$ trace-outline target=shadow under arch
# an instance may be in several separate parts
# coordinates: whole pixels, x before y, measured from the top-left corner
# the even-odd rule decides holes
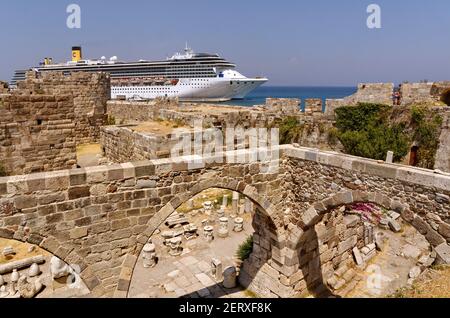
[[[123,298],[128,296],[132,276],[139,256],[145,244],[159,227],[183,204],[200,193],[211,188],[215,188],[234,191],[244,195],[250,199],[255,206],[256,213],[253,217],[252,224],[256,234],[259,230],[265,233],[270,232],[267,239],[273,244],[278,243],[280,234],[274,220],[276,211],[271,202],[265,198],[259,195],[256,188],[242,181],[239,182],[235,180],[229,181],[225,181],[218,178],[207,180],[203,180],[199,182],[189,190],[179,194],[174,195],[173,199],[166,204],[147,222],[147,228],[138,238],[138,243],[133,251],[127,254],[122,265],[122,269],[118,285],[114,296]],[[261,228],[259,224],[255,223],[258,213],[265,218],[269,226]],[[271,253],[264,262],[271,258]]]
[[[383,208],[394,211],[400,214],[402,219],[413,227],[434,247],[435,247],[447,241],[436,231],[421,217],[414,212],[407,203],[397,199],[393,199],[381,193],[367,192],[359,190],[342,192],[335,194],[330,197],[310,205],[301,217],[302,226],[301,230],[292,231],[289,235],[291,242],[295,242],[292,246],[296,251],[300,269],[305,272],[304,269],[305,262],[302,243],[305,239],[306,235],[311,235],[314,242],[314,251],[318,251],[319,242],[315,227],[323,218],[326,214],[342,206],[357,203],[370,203],[375,204]],[[306,274],[306,280],[307,288],[312,294],[324,297],[331,296],[335,296],[324,282],[322,275],[322,265],[318,256],[315,264],[305,264],[310,266],[306,271],[310,271],[312,267],[318,272],[319,279],[309,280]]]

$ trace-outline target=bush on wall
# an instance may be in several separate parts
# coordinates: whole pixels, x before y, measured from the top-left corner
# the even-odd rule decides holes
[[[386,105],[376,104],[361,103],[355,107],[351,106],[343,107],[336,109],[336,126],[338,130],[337,137],[342,144],[346,153],[358,156],[380,160],[384,160],[388,151],[394,151],[394,160],[399,161],[408,154],[410,140],[406,131],[406,123],[390,122],[392,107]]]

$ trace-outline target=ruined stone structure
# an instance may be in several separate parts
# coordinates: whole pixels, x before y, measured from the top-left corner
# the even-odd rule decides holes
[[[145,160],[166,158],[170,157],[171,151],[179,141],[183,139],[183,134],[179,134],[179,139],[172,140],[172,134],[155,134],[145,133],[134,131],[132,127],[122,126],[106,126],[101,129],[101,135],[100,142],[103,148],[105,157],[109,160],[116,163]],[[193,133],[189,131],[184,134],[189,137],[189,139],[193,138]]]
[[[2,166],[8,174],[20,174],[69,168],[76,164],[76,151],[74,114],[72,97],[67,95],[61,95],[57,97],[53,95],[19,95],[13,94],[0,96],[0,157]]]
[[[240,274],[240,282],[264,297],[292,297],[321,287],[329,290],[334,276],[343,277],[350,260],[349,251],[359,244],[359,224],[344,221],[336,208],[356,202],[371,202],[400,214],[403,220],[409,223],[425,236],[440,257],[448,261],[450,237],[450,176],[436,174],[432,171],[382,163],[350,156],[287,145],[280,148],[279,170],[266,173],[262,170],[268,163],[255,162],[246,164],[210,163],[195,169],[189,169],[190,158],[174,158],[12,177],[0,178],[0,237],[28,241],[38,245],[70,264],[78,264],[81,268],[81,277],[94,296],[126,297],[135,264],[142,249],[154,232],[180,205],[205,189],[214,188],[230,189],[246,195],[257,206],[253,224],[255,232],[253,252],[242,268]],[[224,159],[224,153],[215,156]]]
[[[430,106],[444,106],[450,104],[450,82],[443,81],[443,82],[409,83],[403,83],[400,88],[401,98],[401,105],[408,106],[422,104],[426,104]],[[326,115],[332,117],[336,108],[343,106],[355,106],[359,103],[376,103],[388,105],[393,105],[394,84],[390,83],[364,83],[358,85],[358,89],[355,94],[341,99],[328,99],[326,102]]]
[[[305,99],[305,113],[308,114],[318,113],[321,114],[323,110],[323,103],[322,99]]]
[[[448,100],[448,93],[450,89],[450,82],[429,82],[425,83],[406,83],[402,84],[401,90],[402,98],[402,105],[426,104],[431,105],[438,105],[442,103],[449,105],[450,100]]]
[[[267,98],[265,106],[264,105],[265,110],[272,113],[276,113],[287,116],[295,115],[299,115],[300,111],[300,107],[301,101],[300,99],[290,98]]]
[[[198,127],[199,121],[204,128],[215,127],[221,129],[229,127],[257,128],[272,127],[276,127],[277,123],[289,116],[297,118],[303,127],[302,134],[298,142],[302,145],[308,147],[314,147],[322,149],[328,149],[339,150],[340,146],[339,142],[329,146],[328,138],[329,132],[333,125],[333,121],[327,119],[322,112],[322,101],[319,99],[310,99],[305,101],[306,105],[306,112],[302,112],[297,108],[299,101],[295,100],[288,105],[296,105],[295,110],[291,114],[285,115],[281,112],[268,111],[266,106],[243,107],[233,106],[232,107],[212,105],[198,105],[182,104],[176,107],[171,107],[167,109],[156,103],[141,103],[125,101],[109,101],[107,105],[108,109],[108,114],[116,119],[116,123],[128,124],[143,121],[165,120],[184,123],[186,125],[192,127]],[[284,103],[290,99],[278,99],[278,106]],[[124,132],[122,133],[116,133],[115,136],[119,138],[124,135],[130,135]],[[108,145],[102,139],[102,144],[108,148]],[[141,139],[138,135],[133,138]],[[139,141],[134,144],[142,145]],[[270,103],[275,103],[275,98]],[[103,135],[107,135],[105,129]],[[108,144],[114,145],[114,142]]]
[[[107,111],[108,115],[115,119],[117,125],[121,122],[140,122],[145,121],[152,120],[158,117],[160,111],[164,110],[175,109],[181,106],[176,99],[157,99],[147,102],[142,102],[122,101],[114,100],[108,101],[107,107]]]
[[[175,108],[165,109],[159,105],[132,102],[110,101],[108,105],[108,113],[118,121],[130,124],[102,127],[101,132],[101,141],[105,157],[109,160],[117,163],[138,160],[164,158],[168,157],[172,148],[177,142],[172,140],[171,132],[166,135],[159,133],[142,132],[136,131],[137,124],[134,118],[156,121],[167,120],[173,122],[185,123],[186,136],[191,133],[190,139],[194,140],[194,127],[198,128],[198,121],[205,128],[214,127],[220,129],[226,141],[226,128],[242,127],[247,128],[276,127],[278,122],[286,118],[278,113],[267,112],[258,108],[239,107],[235,106],[227,108],[223,106],[202,106],[180,106]],[[329,141],[329,132],[333,126],[333,122],[323,118],[321,99],[307,100],[307,106],[311,111],[304,113],[297,111],[294,117],[298,119],[302,130],[298,141],[302,146],[337,150],[342,149],[339,141],[331,145]],[[209,142],[202,141],[204,146],[214,146],[214,139]],[[249,140],[247,136],[243,143],[248,146]],[[231,150],[223,146],[223,150]],[[181,136],[176,140],[181,140]]]
[[[392,105],[392,98],[394,87],[394,83],[362,83],[358,85],[358,91],[353,95],[346,97],[342,99],[326,99],[326,110],[325,112],[327,116],[334,117],[334,113],[336,108],[343,106],[355,106],[359,103],[379,103],[381,104]]]
[[[8,88],[9,86],[7,82],[0,81],[0,94],[7,94],[9,92],[9,88]]]
[[[14,94],[25,95],[37,95],[42,94],[55,95],[69,95],[73,99],[73,103],[75,118],[75,134],[76,142],[80,144],[96,142],[99,138],[100,127],[106,123],[106,103],[110,98],[110,79],[108,74],[104,73],[96,73],[74,72],[69,77],[57,72],[46,72],[42,73],[28,72],[26,80],[18,83],[18,89]]]
[[[106,117],[106,103],[109,93],[109,78],[103,74],[94,74],[78,73],[68,76],[57,73],[47,73],[39,75],[29,72],[26,81],[18,83],[18,89],[0,96],[0,157],[2,165],[8,174],[21,174],[70,168],[76,164],[76,145],[80,143],[93,142],[99,138],[100,126],[104,124]]]
[[[306,114],[300,111],[300,99],[278,98],[268,98],[265,105],[259,105],[251,108],[235,106],[230,107],[205,104],[200,105],[184,103],[180,104],[175,100],[157,100],[149,102],[113,101],[109,101],[107,105],[107,109],[108,114],[116,119],[116,123],[133,123],[143,121],[163,119],[161,120],[181,121],[193,127],[196,121],[201,120],[206,127],[234,127],[238,125],[245,127],[266,127],[272,123],[276,119],[283,118],[287,116],[291,116],[304,118]],[[313,107],[314,113],[319,114],[317,100],[312,100],[308,107]],[[208,111],[202,111],[205,107]]]

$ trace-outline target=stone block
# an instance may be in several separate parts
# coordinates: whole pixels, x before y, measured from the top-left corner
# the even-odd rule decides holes
[[[421,217],[415,217],[411,223],[413,227],[423,235],[426,235],[427,233],[431,228]]]
[[[157,186],[157,182],[154,180],[138,180],[136,184],[136,188],[139,189],[155,188]]]
[[[425,237],[429,243],[433,246],[437,246],[441,244],[446,242],[446,241],[439,233],[432,229],[431,229],[426,233]]]
[[[37,201],[35,196],[27,195],[23,195],[25,196],[20,196],[15,198],[14,200],[14,204],[17,209],[25,209],[34,207],[37,205]]]
[[[75,228],[70,231],[70,238],[73,239],[78,239],[87,236],[88,232],[87,228],[85,227],[77,227],[79,228]]]
[[[450,247],[448,244],[444,243],[441,244],[434,249],[436,253],[436,264],[439,265],[450,265]]]
[[[349,250],[353,248],[357,243],[357,237],[355,236],[353,236],[344,241],[339,243],[338,246],[338,255],[340,255]]]
[[[442,223],[439,225],[438,232],[438,233],[444,237],[445,239],[449,240],[450,238],[450,225],[446,223]]]
[[[86,183],[86,171],[83,169],[78,169],[74,170],[71,170],[69,174],[70,184],[70,186],[75,186],[82,185]]]
[[[92,223],[92,218],[90,217],[85,217],[75,220],[75,225],[77,226],[81,226],[79,227],[89,225]]]
[[[305,225],[309,226],[314,224],[320,220],[320,217],[316,210],[315,211],[314,207],[311,207],[303,213],[302,220]]]
[[[398,222],[393,219],[389,219],[389,223],[388,224],[390,228],[393,232],[397,233],[401,231],[401,226]]]
[[[361,219],[358,215],[345,215],[344,218],[344,223],[348,228],[356,226]]]
[[[362,256],[358,248],[359,247],[354,247],[353,250],[353,254],[355,261],[355,262],[358,266],[362,266],[364,265],[364,261]]]
[[[77,187],[73,187],[69,188],[68,192],[69,200],[72,200],[90,196],[90,187],[88,186],[75,186]]]

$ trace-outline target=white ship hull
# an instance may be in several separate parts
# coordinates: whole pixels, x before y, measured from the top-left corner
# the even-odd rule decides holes
[[[266,82],[268,79],[244,78],[240,79],[222,78],[186,78],[179,81],[177,85],[159,86],[112,86],[111,91],[111,99],[117,99],[120,97],[128,99],[136,98],[153,99],[160,97],[177,98],[181,101],[214,102],[228,101],[234,99],[243,99],[252,91]]]

